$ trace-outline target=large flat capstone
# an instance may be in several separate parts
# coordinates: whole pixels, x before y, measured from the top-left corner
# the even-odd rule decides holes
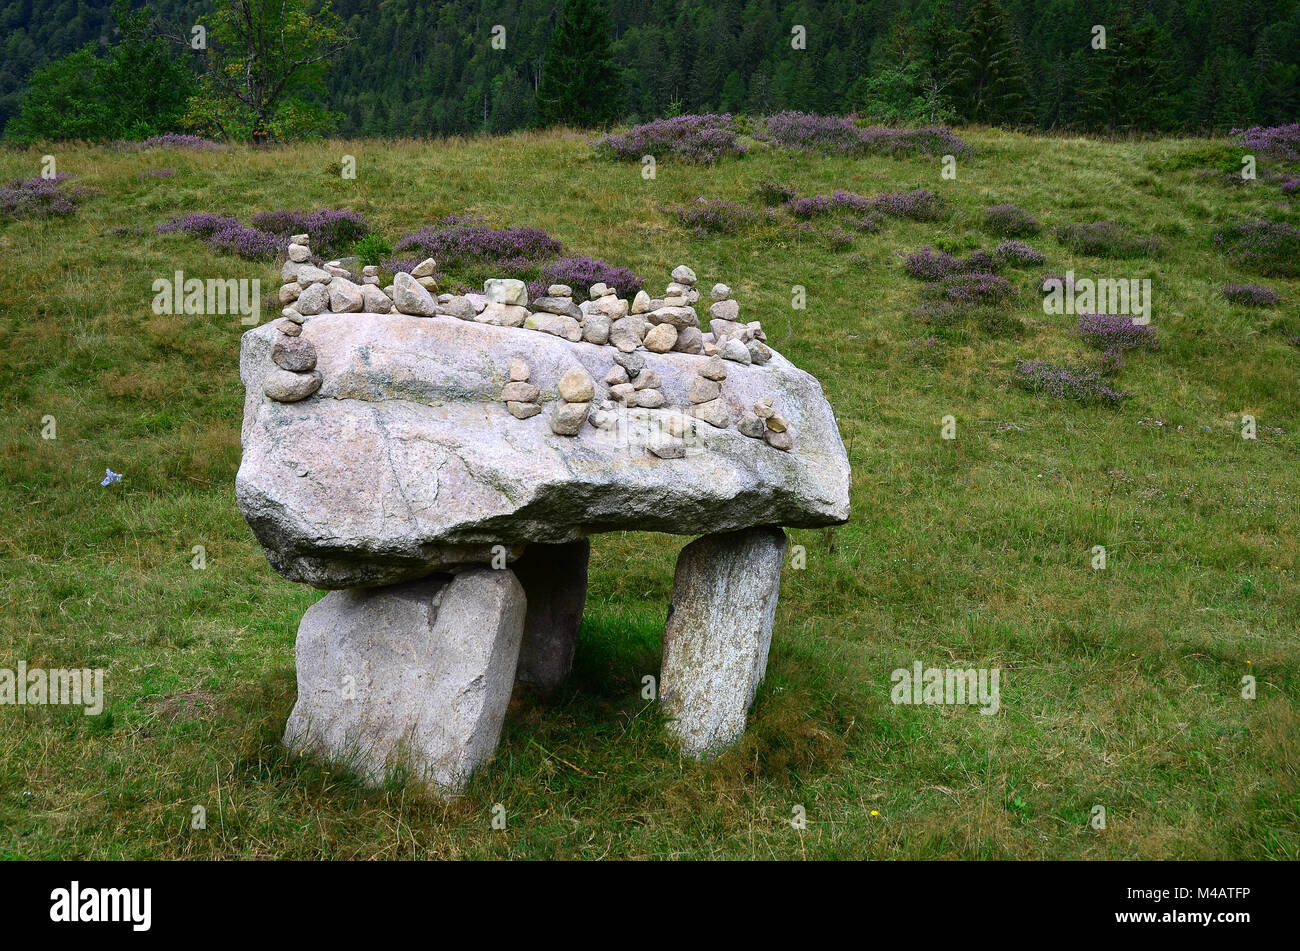
[[[816,379],[775,353],[764,366],[727,362],[719,405],[736,421],[762,399],[771,399],[795,438],[790,452],[730,429],[697,422],[687,452],[656,454],[635,439],[635,426],[582,424],[576,436],[557,435],[550,424],[560,378],[578,367],[596,383],[593,410],[608,398],[616,348],[448,317],[327,313],[305,318],[300,335],[314,347],[321,384],[316,394],[295,403],[278,402],[263,395],[276,331],[266,324],[243,335],[240,375],[246,387],[242,461],[235,484],[239,506],[275,569],[290,579],[326,588],[388,585],[420,577],[447,565],[490,560],[499,544],[513,552],[526,543],[561,544],[613,529],[700,535],[765,525],[813,527],[843,523],[849,516],[849,466],[834,416]],[[636,353],[659,378],[664,407],[616,411],[676,434],[691,402],[687,392],[709,358],[680,352],[659,353]],[[501,396],[514,359],[525,361],[545,411],[521,420],[511,414]]]

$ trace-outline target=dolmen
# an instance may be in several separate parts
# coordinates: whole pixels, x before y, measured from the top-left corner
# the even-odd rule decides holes
[[[353,274],[350,262],[313,262],[308,235],[295,235],[284,268],[283,317],[243,334],[239,369],[246,390],[237,496],[241,511],[277,573],[329,592],[304,613],[296,642],[298,696],[284,735],[288,747],[352,769],[373,784],[399,770],[450,796],[494,753],[516,681],[546,698],[562,687],[571,669],[586,593],[591,534],[643,530],[697,537],[680,551],[665,628],[657,698],[684,754],[709,758],[738,740],[766,666],[787,543],[783,528],[841,525],[849,516],[850,467],[835,419],[817,380],[771,349],[759,322],[744,323],[728,286],[712,287],[708,331],[701,329],[694,271],[677,266],[662,298],[595,285],[580,304],[563,284],[532,301],[520,280],[489,279],[482,294],[438,295],[432,259],[381,288],[374,267]]]

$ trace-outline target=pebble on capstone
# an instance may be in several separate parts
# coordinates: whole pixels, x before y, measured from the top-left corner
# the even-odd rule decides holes
[[[614,362],[626,369],[630,377],[635,377],[645,368],[645,357],[639,353],[618,353],[614,355]]]
[[[664,405],[665,399],[662,393],[656,389],[644,389],[636,392],[635,397],[635,405],[639,407],[653,409],[658,408]]]
[[[709,358],[704,365],[699,371],[699,375],[711,380],[722,382],[727,378],[727,371],[724,362],[720,356],[715,355]]]
[[[507,305],[526,306],[528,302],[527,289],[523,281],[516,279],[510,279],[490,278],[485,281],[483,294],[488,300]]]
[[[793,446],[793,440],[790,432],[780,432],[768,429],[764,434],[765,441],[771,446],[780,450],[787,451],[791,450]]]
[[[671,274],[672,280],[678,283],[693,286],[695,285],[697,280],[695,272],[689,267],[684,265],[679,265],[672,270]]]
[[[731,296],[731,289],[726,285],[722,283],[715,283],[710,293],[712,301],[720,301],[729,299]]]
[[[321,284],[313,284],[303,290],[296,302],[296,309],[305,316],[312,316],[327,312],[329,305],[329,295],[328,286]]]
[[[687,327],[678,331],[678,338],[674,347],[674,351],[692,354],[698,354],[702,352],[703,346],[703,334],[697,327]]]
[[[753,412],[761,419],[765,420],[771,417],[774,413],[774,400],[769,396],[761,399],[753,405]]]
[[[508,371],[510,382],[525,382],[529,380],[530,374],[530,370],[527,363],[521,359],[510,359]]]
[[[361,287],[363,302],[363,311],[369,313],[388,314],[394,309],[391,299],[376,285],[366,284]]]
[[[551,414],[550,423],[553,432],[558,435],[573,436],[577,435],[586,419],[590,408],[590,403],[579,402],[575,403],[563,402],[556,405]]]
[[[708,402],[694,405],[689,410],[691,415],[721,429],[727,428],[731,422],[730,412],[722,399],[716,399]]]
[[[302,330],[301,324],[285,318],[281,318],[274,325],[276,330],[285,335],[291,337],[295,337],[300,335]]]
[[[644,338],[643,342],[646,349],[656,353],[668,353],[677,342],[678,332],[672,324],[664,323],[651,328]]]
[[[594,397],[594,385],[592,380],[585,370],[575,367],[566,372],[558,381],[557,389],[561,398],[570,403],[589,403]]]
[[[569,285],[559,284],[553,284],[548,287],[547,292],[547,297],[564,297],[571,298],[573,294],[573,290]]]
[[[281,335],[274,343],[271,350],[272,361],[282,369],[298,373],[303,373],[315,369],[317,358],[315,347],[308,338],[300,336],[287,336]]]
[[[304,288],[316,284],[328,284],[332,279],[332,275],[322,269],[308,264],[304,264],[299,268],[297,282]]]
[[[364,303],[364,297],[361,287],[351,281],[344,278],[335,278],[329,285],[330,310],[334,313],[347,313],[362,312]]]
[[[581,324],[576,320],[568,316],[545,313],[532,313],[522,324],[526,329],[535,330],[561,337],[575,343],[581,340],[582,336]]]
[[[446,300],[440,299],[437,303],[438,313],[444,315],[471,321],[475,319],[477,312],[473,305],[466,297],[447,295]]]
[[[763,365],[770,361],[772,355],[772,351],[762,343],[757,340],[751,340],[746,343],[746,347],[750,354],[752,363],[756,365]]]
[[[529,402],[507,401],[506,406],[511,415],[520,420],[526,419],[541,413],[541,406],[534,402]]]
[[[789,429],[788,421],[783,417],[775,413],[766,419],[766,425],[769,430],[780,432],[785,432]]]
[[[322,378],[319,372],[298,373],[278,368],[268,374],[264,382],[264,391],[267,397],[277,401],[286,403],[299,401],[309,396],[319,388]]]
[[[752,358],[745,344],[734,338],[730,338],[722,346],[720,353],[724,360],[729,360],[745,365],[752,364]]]
[[[501,394],[502,401],[526,403],[535,402],[540,398],[540,391],[538,387],[530,383],[521,381],[506,383]]]
[[[721,394],[721,386],[718,382],[702,376],[696,376],[689,385],[687,397],[690,402],[694,404],[704,403],[718,398]]]
[[[737,429],[744,435],[753,438],[762,439],[766,430],[763,420],[753,413],[747,411],[741,417],[737,423]]]
[[[651,300],[648,294],[644,290],[640,290],[636,294],[631,304],[630,311],[631,314],[642,314],[647,313],[650,309]]]
[[[582,340],[597,345],[605,345],[609,339],[611,322],[607,316],[597,313],[592,313],[583,317],[581,321]]]
[[[433,277],[436,271],[436,261],[432,258],[427,258],[419,263],[410,273],[412,277],[417,278]]]

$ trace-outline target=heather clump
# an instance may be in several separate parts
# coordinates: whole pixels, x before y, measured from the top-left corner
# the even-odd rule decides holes
[[[875,154],[898,155],[964,155],[972,150],[945,125],[913,130],[882,127],[859,127],[851,116],[831,116],[793,111],[785,111],[764,118],[757,123],[754,136],[782,147],[831,155],[860,155]]]
[[[685,206],[676,206],[666,209],[680,225],[698,237],[703,237],[710,234],[736,234],[749,228],[761,220],[762,216],[757,212],[727,199],[699,197]]]
[[[421,260],[433,257],[443,269],[479,279],[490,277],[508,277],[527,278],[535,276],[544,261],[562,253],[562,244],[540,229],[529,227],[492,228],[480,218],[452,215],[400,238],[393,246],[393,258],[384,264],[388,271],[409,271]]]
[[[943,204],[940,198],[932,192],[924,189],[917,189],[909,192],[879,193],[870,200],[870,207],[891,217],[920,221],[936,221],[943,215]]]
[[[1289,162],[1300,162],[1300,123],[1288,124],[1268,127],[1256,126],[1244,130],[1236,129],[1231,132],[1246,149],[1253,153]]]
[[[858,194],[842,190],[838,190],[831,196],[819,195],[794,199],[786,203],[785,209],[791,216],[801,220],[808,220],[815,217],[838,213],[856,213],[862,215],[871,215],[875,207],[872,200]]]
[[[283,245],[292,234],[306,233],[310,235],[313,247],[323,254],[343,254],[355,242],[370,232],[370,226],[364,217],[350,210],[317,209],[313,211],[279,210],[260,212],[254,215],[250,222],[253,227],[276,237]]]
[[[1087,313],[1078,316],[1075,333],[1088,345],[1109,353],[1118,354],[1137,349],[1157,349],[1158,344],[1154,328],[1147,324],[1137,324],[1130,315],[1098,313]]]
[[[594,146],[597,153],[614,159],[640,162],[645,155],[652,155],[658,160],[669,157],[692,164],[712,165],[726,157],[743,155],[747,149],[739,140],[736,120],[729,114],[679,115],[668,119],[657,119],[622,132],[605,135],[595,141]]]
[[[14,179],[0,186],[0,218],[15,219],[29,217],[44,217],[65,216],[73,214],[88,192],[82,189],[63,186],[71,176],[64,172],[48,178]]]
[[[1231,303],[1243,306],[1256,307],[1268,307],[1275,306],[1281,303],[1282,297],[1278,291],[1264,286],[1251,284],[1228,284],[1221,288],[1222,295]]]
[[[1282,277],[1300,276],[1300,228],[1281,221],[1260,220],[1238,222],[1215,233],[1213,240],[1216,247],[1236,264],[1267,274]]]
[[[1100,257],[1120,259],[1153,256],[1161,251],[1162,243],[1158,237],[1136,235],[1120,224],[1108,220],[1081,224],[1070,224],[1058,226],[1053,233],[1059,242],[1077,253]]]
[[[364,218],[351,211],[322,210],[310,212],[280,210],[260,213],[253,216],[251,228],[232,216],[202,212],[176,216],[157,226],[156,231],[160,234],[181,233],[202,239],[214,253],[231,253],[247,259],[274,259],[280,254],[290,235],[296,233],[311,233],[314,245],[326,251],[341,253],[370,230]]]
[[[1000,265],[1008,267],[1026,267],[1042,265],[1046,260],[1045,255],[1025,242],[1018,240],[1005,240],[998,243],[992,252],[992,256]]]
[[[944,251],[935,249],[927,245],[907,256],[904,260],[904,269],[911,277],[928,282],[935,282],[962,269],[960,259]]]
[[[585,300],[591,286],[602,283],[615,289],[619,297],[632,298],[644,285],[644,280],[626,267],[611,265],[601,260],[583,256],[572,256],[549,261],[542,268],[539,288],[544,291],[545,287],[554,284],[568,285],[573,289],[575,298]]]
[[[212,151],[227,150],[230,146],[199,136],[175,133],[169,133],[138,140],[124,140],[113,143],[114,148],[129,151],[138,151],[154,149],[166,149],[196,151]]]
[[[1036,217],[1013,203],[1004,203],[985,208],[983,228],[996,236],[1011,238],[1021,238],[1030,237],[1039,233],[1041,229],[1041,225]]]
[[[1006,279],[987,272],[963,272],[948,275],[925,285],[923,295],[928,298],[962,308],[1005,303],[1015,296],[1017,290]]]
[[[1098,364],[1091,366],[1075,366],[1060,364],[1045,360],[1017,360],[1013,381],[1027,392],[1045,394],[1061,399],[1071,400],[1085,404],[1118,405],[1131,394],[1115,390],[1103,381],[1104,374],[1115,365]]]

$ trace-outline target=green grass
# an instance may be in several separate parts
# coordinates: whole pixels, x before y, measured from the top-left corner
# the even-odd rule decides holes
[[[1300,284],[1238,272],[1211,248],[1213,229],[1246,214],[1280,214],[1275,185],[1228,188],[1197,174],[1184,152],[1222,159],[1224,142],[1105,142],[963,130],[978,153],[944,181],[939,159],[834,159],[763,150],[710,169],[661,164],[656,179],[594,157],[578,133],[431,143],[361,141],[206,154],[58,148],[58,165],[96,193],[72,219],[0,224],[0,392],[6,412],[0,484],[0,666],[105,666],[108,701],[101,718],[61,708],[0,707],[0,856],[31,858],[1300,858],[1300,561],[1300,352],[1287,339],[1299,331]],[[840,421],[853,466],[853,521],[837,530],[792,532],[807,551],[807,569],[786,571],[769,669],[741,745],[708,765],[679,758],[639,689],[656,672],[678,538],[617,534],[595,538],[589,604],[572,683],[551,707],[515,698],[498,754],[455,803],[432,802],[407,785],[367,791],[351,777],[288,757],[278,740],[294,698],[293,643],[299,617],[320,594],[272,573],[233,500],[242,410],[238,318],[153,316],[151,282],[161,276],[256,277],[273,293],[279,268],[210,255],[198,240],[153,233],[167,216],[200,209],[247,216],[277,208],[349,207],[368,216],[388,241],[453,211],[546,229],[573,251],[632,267],[658,292],[676,263],[733,286],[746,319],[762,319],[774,347],[820,378]],[[902,273],[900,255],[927,244],[993,245],[978,229],[985,206],[1015,201],[1042,220],[1046,271],[1153,279],[1159,351],[1134,355],[1113,384],[1134,395],[1118,409],[1084,407],[1026,393],[1008,383],[1016,358],[1074,358],[1073,318],[1044,316],[1030,271],[1017,271],[1019,334],[976,320],[933,331],[911,317],[920,286]],[[760,180],[793,183],[801,194],[932,188],[953,212],[932,225],[893,220],[846,251],[769,226],[698,241],[660,210],[705,194],[749,203]],[[912,664],[1002,668],[1001,713],[890,704],[890,671]],[[1164,239],[1160,257],[1121,262],[1075,257],[1049,235],[1057,224],[1106,219]],[[1285,305],[1257,312],[1227,304],[1217,287],[1250,279],[1281,289]],[[38,174],[40,151],[0,151],[0,178]],[[908,340],[936,333],[945,343],[939,368],[909,358]],[[356,181],[338,177],[341,155],[357,156]],[[1240,439],[1242,415],[1258,418],[1258,440]],[[1107,546],[1108,569],[1090,569],[1092,545]],[[175,178],[139,180],[149,166],[175,167]],[[1240,698],[1243,674],[1258,677],[1258,699]],[[807,310],[790,309],[793,284],[807,287]],[[940,418],[956,417],[957,439],[940,439]],[[1108,810],[1104,832],[1087,825],[1096,804]],[[206,546],[207,570],[191,569],[192,546]],[[45,415],[57,418],[58,439],[40,438]],[[107,466],[125,477],[110,489],[97,485]],[[191,829],[192,807],[207,809],[207,829]],[[806,807],[807,830],[791,828],[794,806]],[[504,832],[490,825],[498,802],[508,815]]]

